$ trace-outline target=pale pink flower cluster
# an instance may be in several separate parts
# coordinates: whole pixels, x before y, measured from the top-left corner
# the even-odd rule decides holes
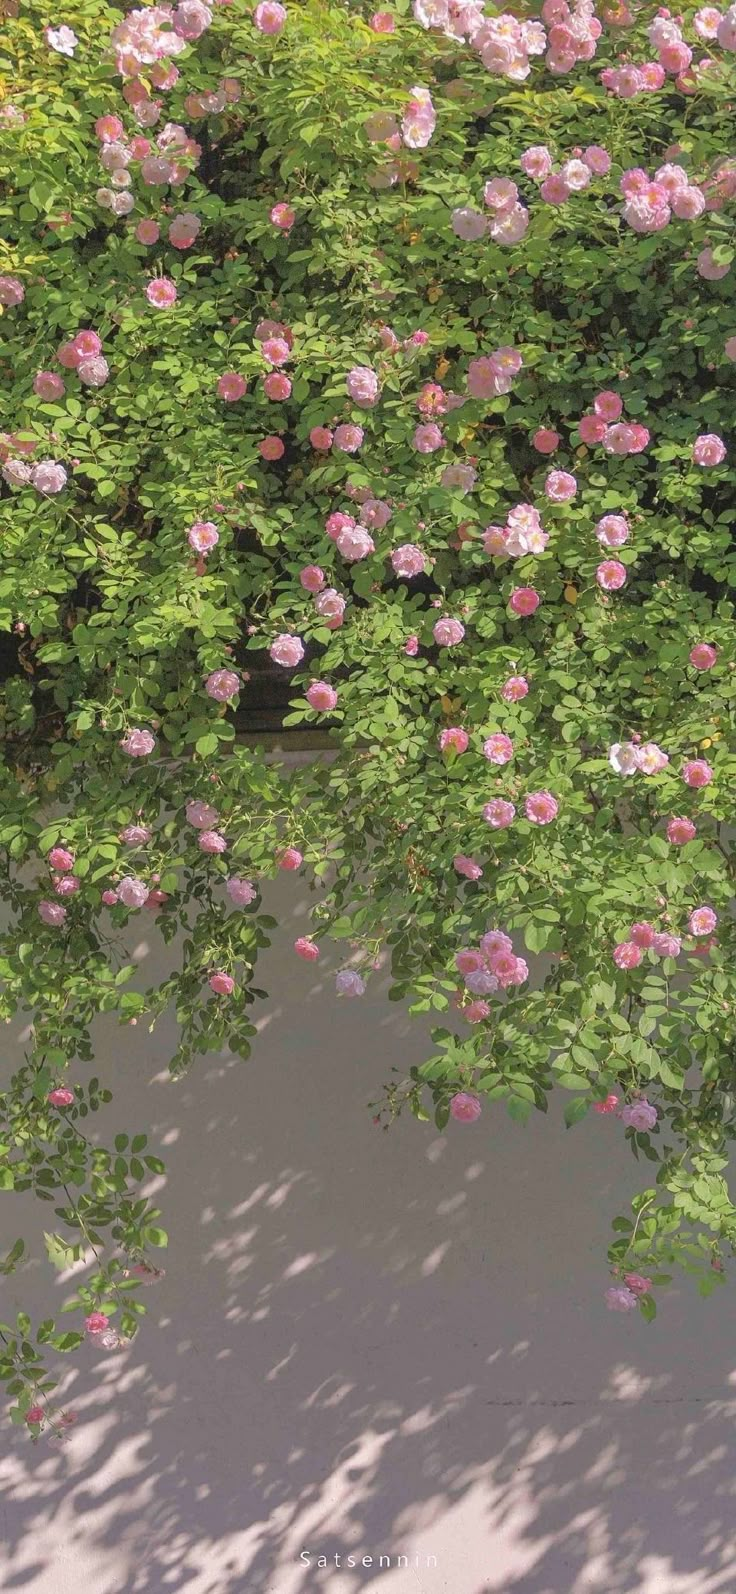
[[[542,526],[539,513],[531,504],[519,504],[509,512],[505,526],[488,526],[483,530],[483,549],[490,557],[507,558],[518,558],[543,552],[549,540],[549,535]]]
[[[639,772],[649,776],[657,774],[669,764],[669,756],[654,742],[641,743],[636,740],[624,743],[615,743],[610,746],[608,756],[609,764],[616,773],[628,777]]]
[[[489,399],[511,392],[514,380],[524,365],[521,355],[512,347],[503,346],[487,356],[479,356],[470,362],[467,378],[467,391],[470,398]]]
[[[640,966],[645,951],[651,951],[654,957],[675,958],[680,954],[682,947],[680,938],[668,932],[657,932],[649,922],[642,921],[633,923],[630,929],[627,938],[615,946],[612,954],[614,962],[619,969],[627,971]]]
[[[463,979],[465,991],[472,999],[470,1005],[461,1009],[472,1023],[489,1016],[490,1008],[485,998],[499,991],[523,984],[530,977],[526,961],[514,953],[511,939],[504,931],[492,930],[482,936],[478,948],[464,948],[455,955],[455,966]]]
[[[686,171],[680,165],[669,163],[659,168],[651,179],[642,168],[627,169],[622,175],[619,186],[624,197],[623,217],[635,232],[645,234],[663,230],[674,216],[684,220],[696,220],[706,208],[705,196],[700,188],[690,183]]]
[[[429,90],[425,87],[416,84],[410,91],[411,97],[404,113],[401,124],[401,135],[407,148],[418,149],[426,147],[429,143],[436,126],[436,114]]]
[[[665,68],[659,62],[648,62],[640,65],[627,63],[619,67],[604,68],[600,75],[603,86],[616,97],[630,99],[644,93],[653,93],[661,89],[666,79]]]

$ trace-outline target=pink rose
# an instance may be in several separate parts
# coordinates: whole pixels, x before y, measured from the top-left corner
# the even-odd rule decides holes
[[[189,800],[186,805],[186,817],[189,824],[198,829],[203,830],[211,829],[217,822],[219,817],[216,809],[202,800]]]
[[[596,570],[596,582],[605,591],[619,590],[625,584],[627,577],[626,567],[618,560],[605,560],[599,564]]]
[[[465,629],[461,622],[451,617],[443,617],[436,622],[433,628],[433,636],[436,643],[440,646],[449,648],[459,645],[463,640],[465,633]]]
[[[656,1107],[643,1098],[627,1105],[622,1109],[621,1116],[622,1121],[626,1127],[630,1127],[641,1132],[650,1130],[657,1123],[658,1115]]]
[[[692,458],[694,463],[703,467],[710,467],[719,465],[726,457],[726,447],[722,439],[716,434],[702,434],[696,438],[692,451]]]
[[[461,727],[449,727],[442,730],[439,737],[439,746],[441,751],[449,748],[460,754],[465,752],[469,744],[468,733]]]
[[[281,666],[287,668],[294,668],[300,663],[304,656],[304,646],[300,638],[294,635],[285,633],[277,636],[269,647],[269,654],[272,660]]]
[[[206,556],[219,541],[219,534],[214,523],[207,521],[195,521],[189,528],[187,532],[187,539],[191,547],[197,552]]]
[[[85,1319],[84,1326],[88,1333],[94,1335],[102,1332],[108,1327],[109,1319],[107,1315],[101,1312],[96,1311],[89,1314]]]
[[[463,1123],[473,1123],[481,1116],[482,1108],[480,1100],[476,1095],[466,1092],[458,1092],[450,1099],[450,1114],[454,1120]]]
[[[390,558],[392,567],[396,575],[406,579],[410,579],[424,573],[425,567],[425,557],[423,551],[418,546],[411,544],[404,544],[392,551]]]
[[[236,907],[244,908],[250,905],[257,897],[257,890],[251,881],[243,877],[229,877],[226,883],[226,889],[231,901]]]
[[[200,851],[209,855],[216,855],[221,854],[228,848],[228,842],[222,834],[215,830],[202,830],[199,835],[198,846]]]
[[[560,435],[554,429],[542,427],[535,432],[532,438],[532,445],[540,454],[547,455],[554,453],[558,447],[560,442]]]
[[[346,387],[348,394],[355,404],[362,408],[372,408],[376,403],[379,396],[379,384],[377,374],[369,367],[353,367],[348,374],[346,380]]]
[[[703,641],[694,645],[689,654],[689,662],[696,668],[700,670],[710,670],[717,661],[717,649]]]
[[[336,706],[338,699],[338,695],[334,688],[324,681],[312,682],[306,693],[306,697],[311,707],[318,712],[331,712]]]
[[[150,731],[138,728],[131,728],[120,741],[119,746],[129,757],[142,757],[149,756],[154,750],[157,741]]]
[[[511,676],[504,683],[501,688],[501,697],[508,702],[516,702],[521,700],[528,694],[529,688],[529,684],[525,677],[521,676]]]
[[[696,836],[696,826],[688,817],[673,817],[668,822],[666,830],[667,839],[674,845],[684,845]]]
[[[544,486],[545,494],[551,501],[560,503],[569,501],[577,494],[577,480],[572,474],[562,471],[551,471],[546,478]]]
[[[482,749],[483,754],[488,761],[495,765],[504,765],[512,759],[514,754],[513,743],[506,733],[495,733],[485,739]]]
[[[303,861],[303,855],[299,850],[293,847],[288,847],[281,855],[277,861],[280,868],[287,871],[294,871],[299,869]]]
[[[709,906],[702,906],[692,910],[688,919],[688,927],[692,935],[698,937],[710,935],[718,923],[718,914]]]
[[[73,1090],[68,1087],[63,1086],[52,1089],[47,1096],[47,1101],[53,1106],[60,1108],[64,1108],[72,1105],[75,1099]]]
[[[69,872],[73,867],[75,860],[75,855],[66,848],[60,846],[56,846],[49,852],[47,860],[51,868],[62,873]]]
[[[281,31],[285,23],[287,15],[287,9],[276,0],[261,0],[254,10],[253,21],[258,30],[267,35],[276,35]]]
[[[33,391],[37,396],[46,401],[53,401],[63,396],[65,390],[63,380],[55,373],[48,371],[39,371],[34,378],[33,385]]]
[[[207,695],[212,699],[218,702],[227,702],[240,691],[241,683],[240,677],[235,672],[225,669],[221,669],[211,673],[206,679],[205,688]]]
[[[485,821],[494,829],[504,829],[511,825],[515,817],[516,811],[515,806],[509,801],[499,798],[494,798],[483,807],[482,814]]]
[[[336,993],[341,996],[354,997],[361,997],[365,992],[366,986],[363,978],[356,970],[346,969],[337,972],[335,983]]]
[[[232,976],[225,971],[220,970],[213,973],[208,980],[208,984],[213,993],[220,995],[230,996],[233,992],[235,988],[235,982]]]
[[[170,308],[176,301],[178,296],[176,285],[169,277],[154,277],[146,287],[146,297],[151,305],[157,308]]]
[[[217,383],[217,395],[227,402],[236,402],[246,394],[248,385],[246,380],[238,373],[230,371],[222,374]]]
[[[624,1285],[617,1285],[608,1287],[605,1293],[605,1298],[608,1309],[620,1312],[627,1312],[636,1308],[637,1298],[634,1292]]]
[[[481,878],[483,873],[482,867],[473,859],[466,855],[458,854],[453,858],[453,866],[457,873],[471,881],[475,881]]]
[[[544,790],[529,794],[525,800],[524,809],[527,819],[538,825],[545,825],[552,822],[557,816],[559,809],[559,804],[552,794]]]
[[[688,785],[693,788],[701,788],[709,784],[713,777],[713,770],[706,760],[688,760],[683,767],[683,778]]]
[[[624,970],[635,968],[640,964],[643,955],[642,948],[633,941],[627,941],[619,944],[614,948],[613,959],[617,967]]]
[[[319,948],[309,937],[298,937],[294,943],[294,949],[298,956],[307,961],[317,961],[320,955]]]
[[[521,617],[531,616],[539,606],[541,599],[535,589],[528,587],[514,589],[509,599],[509,606],[513,613]]]

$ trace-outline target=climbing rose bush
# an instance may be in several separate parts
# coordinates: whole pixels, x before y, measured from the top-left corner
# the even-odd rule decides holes
[[[736,1228],[724,1172],[734,1127],[733,642],[736,312],[733,307],[735,10],[552,0],[508,14],[481,0],[398,0],[387,13],[330,0],[111,7],[100,0],[73,0],[52,23],[37,3],[8,0],[2,44],[0,346],[4,380],[0,624],[3,630],[2,1017],[30,1023],[25,1057],[2,1090],[0,1183],[47,1201],[50,1262],[78,1269],[67,1322],[2,1324],[0,1365],[17,1425],[63,1437],[72,1418],[54,1405],[56,1355],[87,1343],[109,1352],[134,1337],[166,1235],[149,1192],[164,1164],[137,1125],[109,1141],[88,1120],[112,1095],[95,1073],[90,1022],[151,1027],[173,1002],[181,1028],[174,1075],[223,1046],[247,1059],[255,1031],[256,961],[275,924],[261,909],[263,884],[283,869],[316,886],[310,924],[293,955],[313,962],[330,939],[345,950],[330,999],[355,1005],[389,958],[393,997],[434,1018],[432,1055],[372,1106],[385,1127],[403,1109],[463,1136],[544,1110],[556,1086],[570,1126],[590,1112],[640,1160],[645,1187],[614,1225],[607,1266],[591,1295],[649,1320],[675,1265],[694,1275],[703,1294],[723,1279]],[[288,691],[286,724],[318,730],[333,756],[290,771],[236,737],[267,661]],[[142,991],[124,951],[138,915],[171,951],[171,974]],[[19,1239],[1,1264],[7,1274],[26,1262]]]

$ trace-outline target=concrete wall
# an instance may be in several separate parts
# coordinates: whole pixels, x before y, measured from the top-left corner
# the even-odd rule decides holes
[[[636,1188],[637,1171],[615,1120],[593,1117],[566,1135],[557,1116],[516,1127],[501,1109],[487,1109],[477,1125],[436,1132],[409,1119],[383,1134],[366,1109],[394,1062],[402,1069],[427,1055],[426,1031],[385,999],[386,982],[376,979],[362,1003],[336,1002],[329,970],[300,963],[289,948],[305,923],[306,889],[285,876],[268,893],[284,927],[263,962],[261,982],[275,994],[260,1010],[260,1038],[252,1061],[212,1057],[177,1084],[165,1072],[174,1027],[98,1028],[99,1068],[116,1090],[104,1129],[145,1129],[163,1147],[170,1172],[160,1200],[172,1241],[165,1279],[147,1296],[152,1311],[133,1350],[108,1356],[87,1345],[67,1368],[68,1399],[81,1419],[66,1447],[29,1446],[5,1424],[1,1479],[2,1589],[42,1594],[180,1594],[566,1594],[731,1594],[736,1587],[736,1484],[731,1456],[736,1399],[732,1296],[725,1290],[704,1303],[685,1285],[670,1290],[655,1326],[607,1313],[602,1300],[610,1217]],[[40,1262],[3,1286],[3,1317],[22,1299],[42,1311],[52,1292],[60,1304],[71,1283]],[[0,1210],[5,1240],[53,1226],[52,1210],[9,1197]],[[169,965],[151,920],[141,913],[135,923],[146,984]]]

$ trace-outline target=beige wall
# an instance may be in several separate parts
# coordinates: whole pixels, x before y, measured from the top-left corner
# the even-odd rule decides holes
[[[172,1239],[165,1280],[147,1296],[152,1310],[134,1349],[116,1357],[85,1347],[68,1367],[68,1397],[81,1425],[63,1451],[27,1445],[5,1425],[1,1475],[2,1588],[30,1594],[77,1594],[83,1583],[99,1594],[358,1594],[732,1594],[736,1586],[736,1486],[733,1463],[736,1374],[732,1295],[725,1290],[703,1304],[686,1285],[671,1289],[655,1326],[607,1313],[602,1301],[610,1217],[636,1187],[636,1170],[615,1119],[592,1118],[566,1135],[556,1113],[520,1129],[499,1108],[443,1136],[409,1119],[382,1134],[365,1109],[390,1071],[427,1055],[422,1027],[385,1000],[386,982],[377,978],[363,1002],[336,1002],[330,970],[302,964],[291,952],[308,896],[299,880],[283,878],[268,893],[284,929],[263,962],[262,981],[274,994],[260,1010],[261,1035],[251,1062],[212,1057],[175,1085],[164,1072],[174,1030],[98,1028],[99,1070],[114,1081],[108,1126],[146,1130],[164,1149],[170,1172],[160,1200]],[[61,1301],[70,1284],[40,1263],[4,1284],[4,1316],[19,1296],[43,1309],[51,1292]],[[5,1199],[0,1220],[6,1239],[52,1226],[52,1210]],[[167,967],[154,926],[144,913],[134,920],[146,983]],[[335,1569],[334,1558],[403,1554],[411,1567]],[[303,1548],[314,1554],[309,1573],[299,1558]]]

